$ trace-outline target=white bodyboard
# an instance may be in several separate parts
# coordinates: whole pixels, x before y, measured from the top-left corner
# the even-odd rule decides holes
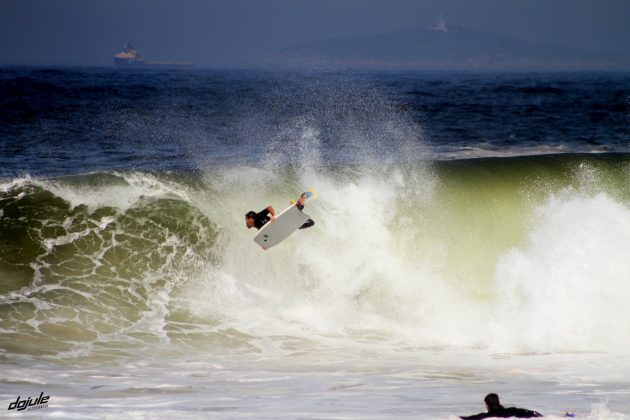
[[[274,221],[269,221],[262,227],[254,238],[255,242],[265,249],[275,246],[301,227],[301,226],[311,217],[301,211],[294,205],[292,205],[277,215]]]

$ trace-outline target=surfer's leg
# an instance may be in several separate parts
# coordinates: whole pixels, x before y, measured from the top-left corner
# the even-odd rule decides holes
[[[315,223],[312,219],[308,219],[299,229],[305,229],[313,226]]]
[[[296,203],[296,207],[301,211],[303,210],[305,201],[308,196],[306,192],[304,193],[302,193],[300,197],[297,201]]]

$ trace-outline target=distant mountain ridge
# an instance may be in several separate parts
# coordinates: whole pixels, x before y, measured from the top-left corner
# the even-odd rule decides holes
[[[442,69],[515,70],[630,70],[630,58],[608,53],[587,51],[523,41],[501,35],[458,27],[448,28],[442,19],[435,28],[418,28],[409,30],[316,41],[287,47],[278,52],[275,60],[288,64],[313,66]]]

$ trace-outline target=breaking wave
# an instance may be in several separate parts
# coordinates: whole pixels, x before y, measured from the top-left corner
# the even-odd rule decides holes
[[[114,357],[137,352],[138,347],[172,349],[194,347],[236,352],[296,351],[349,346],[444,348],[478,348],[498,352],[529,353],[591,351],[626,348],[630,343],[629,309],[630,289],[630,161],[627,155],[567,155],[337,167],[298,165],[283,167],[274,164],[185,173],[111,172],[48,179],[22,178],[3,181],[0,193],[0,351],[54,357]],[[308,205],[308,213],[318,222],[314,228],[296,233],[280,246],[264,252],[257,247],[243,222],[243,213],[270,205],[283,209],[290,199],[309,186],[317,186],[321,199]]]

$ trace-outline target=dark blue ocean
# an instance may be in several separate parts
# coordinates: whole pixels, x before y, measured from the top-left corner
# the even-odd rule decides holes
[[[36,409],[40,418],[167,418],[450,419],[483,411],[483,396],[496,391],[505,405],[524,407],[558,419],[570,410],[582,419],[627,420],[630,415],[630,73],[287,72],[251,71],[121,71],[93,68],[1,68],[0,73],[0,414],[21,398],[48,396],[48,406]],[[316,223],[265,252],[252,240],[255,232],[246,228],[244,214],[273,205],[278,212],[311,186],[320,194],[303,209]]]
[[[438,159],[552,153],[630,152],[630,75],[621,73],[451,73],[447,72],[367,73],[291,73],[243,71],[119,71],[107,69],[0,68],[0,175],[6,177],[22,174],[53,175],[122,169],[155,170],[197,169],[209,165],[263,161],[271,150],[294,148],[304,129],[316,131],[321,165],[353,163],[367,149],[377,156],[395,156],[403,144],[414,148],[414,156],[405,153],[405,159]]]

